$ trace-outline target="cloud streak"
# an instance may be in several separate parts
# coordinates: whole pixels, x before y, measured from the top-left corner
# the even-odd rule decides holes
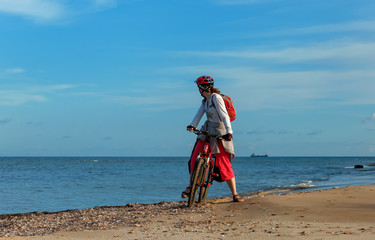
[[[5,72],[11,74],[17,74],[25,72],[26,70],[22,68],[9,68],[11,69],[6,69]]]
[[[57,19],[63,16],[66,10],[64,4],[63,6],[63,1],[34,0],[16,0],[18,1],[10,0],[0,0],[0,12],[15,15],[23,16],[29,18],[40,20],[47,20],[45,21]]]
[[[242,5],[257,4],[261,4],[271,2],[280,1],[278,0],[214,0],[215,3],[221,5]]]
[[[374,65],[374,62],[369,62],[369,60],[374,60],[375,52],[375,42],[350,42],[344,43],[336,41],[320,43],[310,43],[312,44],[296,47],[290,47],[282,49],[267,49],[267,47],[253,47],[249,49],[243,48],[243,49],[228,51],[187,51],[177,52],[178,55],[186,56],[211,57],[226,57],[237,58],[272,61],[280,63],[295,63],[324,60],[334,60],[340,63],[345,61],[350,62],[355,62],[357,66],[360,63]],[[268,45],[268,48],[275,48]],[[255,50],[256,48],[265,50]]]
[[[11,122],[13,120],[9,118],[3,118],[5,119],[0,119],[0,125],[5,125]]]
[[[47,98],[44,96],[36,94],[27,93],[20,91],[0,91],[0,105],[7,106],[11,106],[20,105],[29,102],[46,102]]]
[[[156,95],[148,97],[135,96],[127,95],[118,96],[106,95],[100,95],[110,101],[116,103],[131,107],[136,106],[144,110],[149,111],[165,111],[178,109],[192,107],[190,106],[195,105],[185,99],[192,99],[192,96],[190,94],[180,93],[178,96],[174,93],[168,93],[163,95]],[[151,89],[149,95],[153,95],[155,89]],[[162,92],[162,90],[159,91]]]
[[[36,22],[44,22],[42,23],[58,21],[70,17],[85,14],[93,12],[107,10],[105,9],[116,7],[117,0],[90,0],[86,1],[64,0],[0,0],[0,13],[19,16],[34,20]]]
[[[15,106],[24,104],[30,102],[47,102],[48,100],[47,94],[67,89],[73,88],[76,86],[67,84],[65,85],[58,85],[31,87],[15,90],[0,90],[0,106]]]
[[[335,24],[328,24],[312,26],[300,28],[288,29],[284,29],[280,31],[274,31],[265,35],[272,36],[295,35],[316,34],[321,34],[325,33],[332,34],[330,33],[353,32],[375,32],[375,21],[354,21],[350,22]]]
[[[362,122],[365,123],[367,123],[375,120],[375,114],[374,112],[371,116],[365,118],[365,120],[364,118]]]
[[[258,136],[263,135],[301,135],[314,136],[322,134],[324,132],[321,130],[317,130],[309,132],[303,133],[296,133],[296,132],[283,129],[281,130],[274,130],[270,129],[270,130],[261,129],[257,129],[255,130],[254,130],[246,132],[247,135],[254,135]]]
[[[95,7],[100,8],[104,8],[115,7],[117,4],[117,0],[93,0],[93,3]]]

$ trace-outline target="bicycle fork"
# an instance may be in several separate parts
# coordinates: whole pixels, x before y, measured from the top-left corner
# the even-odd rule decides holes
[[[209,150],[209,145],[210,144],[206,143],[203,148],[202,152],[199,153],[198,158],[202,158],[205,159],[204,170],[208,169],[207,174],[212,176],[216,176],[217,174],[214,173],[213,170],[214,165],[211,152]],[[208,178],[207,179],[207,175],[205,175],[203,180],[200,184],[200,185],[205,187],[206,188],[211,185],[212,185],[213,181],[212,177]]]

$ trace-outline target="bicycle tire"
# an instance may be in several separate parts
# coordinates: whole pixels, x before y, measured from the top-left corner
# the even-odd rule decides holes
[[[202,184],[200,186],[199,190],[198,203],[200,203],[204,201],[203,197],[204,197],[207,186],[207,181],[209,173],[208,174],[209,167],[206,162],[207,162],[207,159],[205,159],[205,163],[202,169],[201,174]]]
[[[209,166],[207,164],[203,175],[202,176],[204,180],[204,184],[201,186],[199,194],[199,199],[198,201],[201,205],[206,200],[209,188],[213,181],[213,178],[211,174],[211,170],[212,166]]]
[[[204,162],[204,159],[202,158],[198,158],[196,161],[193,173],[192,172],[190,183],[191,181],[191,188],[190,195],[188,201],[188,206],[189,208],[193,207],[196,201],[196,198],[199,187],[202,181],[201,180],[201,173]]]

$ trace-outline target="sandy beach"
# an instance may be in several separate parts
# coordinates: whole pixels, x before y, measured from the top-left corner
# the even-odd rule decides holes
[[[14,215],[2,215],[0,219],[0,233],[1,239],[28,239],[32,240],[43,239],[49,240],[62,239],[187,239],[329,239],[375,239],[375,185],[367,186],[352,186],[322,190],[272,194],[261,193],[245,199],[244,203],[232,203],[230,198],[215,199],[209,200],[203,207],[191,209],[186,207],[186,202],[164,203],[148,205],[136,204],[119,207],[106,207],[51,213],[37,213]],[[34,236],[26,235],[41,234]]]

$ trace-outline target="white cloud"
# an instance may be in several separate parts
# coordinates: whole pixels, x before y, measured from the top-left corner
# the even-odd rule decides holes
[[[332,42],[318,43],[310,43],[312,44],[296,47],[289,47],[282,49],[271,49],[264,46],[255,46],[250,49],[243,49],[228,51],[188,51],[178,52],[177,54],[188,56],[211,57],[226,57],[239,58],[252,59],[269,60],[279,62],[289,63],[305,61],[328,60],[335,60],[339,62],[346,61],[351,61],[357,63],[355,64],[362,62],[366,64],[375,64],[374,58],[375,54],[375,42],[350,42],[330,41]],[[256,50],[258,49],[264,49],[262,50]]]
[[[214,0],[215,3],[221,5],[242,5],[253,4],[266,3],[272,1],[280,1],[278,0]]]
[[[373,80],[375,77],[375,71],[370,72],[358,71],[317,71],[296,71],[278,72],[256,71],[245,71],[237,70],[237,80],[231,85],[225,86],[236,92],[245,109],[279,108],[317,108],[335,105],[350,105],[375,104],[375,98],[372,89],[375,89],[375,83]]]
[[[89,0],[85,1],[67,0],[0,0],[0,12],[8,14],[22,16],[33,20],[37,22],[52,22],[60,20],[65,20],[69,17],[95,12],[114,7],[116,6],[117,0]]]
[[[156,97],[158,96],[152,97],[145,97],[127,96],[118,96],[111,98],[116,102],[123,103],[129,105],[153,105],[166,104],[170,103],[168,99],[164,97]]]
[[[47,98],[44,96],[36,94],[26,93],[21,92],[17,91],[0,91],[0,105],[11,106],[20,105],[29,102],[46,102]]]
[[[53,20],[59,18],[64,14],[65,8],[62,1],[54,0],[56,1],[46,0],[0,0],[0,12],[28,17],[29,18],[40,20]]]
[[[38,86],[30,87],[22,89],[14,90],[0,90],[0,105],[10,106],[14,106],[24,104],[30,102],[47,102],[48,100],[47,93],[54,93],[61,90],[68,89],[75,87],[74,85],[65,85]]]
[[[328,33],[351,32],[375,32],[375,21],[352,21],[354,22],[350,22],[335,24],[329,24],[319,25],[307,27],[291,29],[284,29],[279,31],[275,31],[268,34],[269,35],[296,35],[307,34]]]
[[[95,6],[100,7],[111,7],[116,6],[117,1],[115,0],[94,0],[93,2]]]
[[[26,71],[25,69],[21,68],[12,68],[10,69],[6,69],[5,72],[8,73],[13,74],[22,73]]]
[[[37,86],[31,87],[28,89],[34,92],[53,92],[55,91],[69,89],[77,87],[75,85],[67,84],[62,84],[58,85],[42,86]]]
[[[374,112],[371,116],[367,117],[361,122],[366,123],[367,123],[371,121],[374,121],[375,119],[375,114]]]
[[[129,96],[103,96],[113,102],[119,103],[128,106],[137,106],[137,108],[148,111],[164,111],[184,108],[191,107],[192,102],[186,101],[186,99],[193,99],[189,94],[189,97],[184,97],[188,94],[181,93],[177,96],[173,93],[174,94],[157,95],[149,97]],[[150,89],[151,95],[155,92],[153,89]]]

